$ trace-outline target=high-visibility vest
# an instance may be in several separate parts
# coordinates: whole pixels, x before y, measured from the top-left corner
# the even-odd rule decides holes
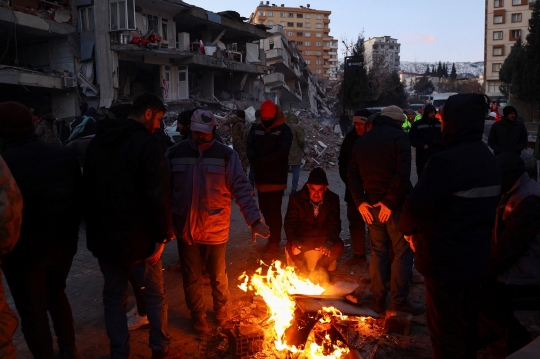
[[[415,118],[414,117],[414,122],[415,122],[421,119],[422,118],[422,114],[417,114]]]
[[[402,129],[406,132],[408,133],[410,130],[411,126],[412,126],[410,121],[409,121],[407,116],[405,114],[405,121],[402,126]]]

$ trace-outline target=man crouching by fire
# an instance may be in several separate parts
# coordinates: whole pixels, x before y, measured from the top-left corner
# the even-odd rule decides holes
[[[338,195],[328,189],[328,182],[326,174],[322,168],[315,168],[310,174],[307,182],[300,191],[290,195],[284,226],[288,241],[286,246],[288,265],[294,265],[302,275],[319,284],[329,283],[327,271],[332,271],[336,269],[336,262],[344,247],[343,241],[339,237],[341,230],[340,205]]]
[[[231,197],[235,200],[247,223],[252,228],[254,241],[257,234],[266,239],[270,234],[268,227],[264,224],[257,204],[253,197],[251,185],[243,169],[237,152],[214,140],[214,131],[217,121],[212,112],[205,110],[196,110],[191,117],[190,138],[170,148],[166,153],[166,159],[172,176],[173,198],[173,222],[178,241],[186,303],[191,314],[195,331],[199,334],[206,334],[209,330],[203,293],[203,266],[209,274],[215,312],[218,323],[221,327],[228,319],[227,303],[229,294],[225,255],[229,232],[231,209]]]

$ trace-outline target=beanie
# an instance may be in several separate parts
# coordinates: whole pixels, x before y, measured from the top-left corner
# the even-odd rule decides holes
[[[391,118],[399,122],[404,122],[404,114],[402,109],[397,106],[392,106],[384,107],[381,113],[382,116],[386,116]]]
[[[33,117],[29,109],[21,103],[15,102],[5,102],[0,104],[0,137],[11,137],[27,133],[34,131],[34,122]]]
[[[261,106],[260,110],[261,112],[261,118],[272,118],[272,119],[276,116],[277,110],[277,108],[275,104],[270,100],[266,100]]]
[[[364,109],[358,109],[355,113],[353,119],[353,123],[357,122],[364,123],[365,123],[367,119],[371,114],[368,109],[362,108]]]
[[[507,117],[510,113],[514,112],[517,117],[518,114],[516,109],[512,106],[507,106],[503,108],[503,116]]]
[[[317,167],[310,172],[308,179],[307,184],[322,185],[328,185],[328,182],[327,177],[325,172],[322,168],[318,167]]]

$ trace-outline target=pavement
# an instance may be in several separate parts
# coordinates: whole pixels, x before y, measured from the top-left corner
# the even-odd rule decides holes
[[[83,359],[109,358],[108,351],[109,342],[105,331],[102,298],[103,279],[96,260],[86,248],[85,224],[81,225],[79,249],[74,259],[72,268],[68,278],[66,292],[72,307],[78,349]],[[247,226],[235,204],[231,219],[230,239],[227,246],[227,257],[231,298],[230,303],[232,307],[241,304],[246,295],[236,286],[241,283],[238,277],[244,272],[253,273],[259,266],[257,247],[264,245],[266,241],[260,238],[256,244],[251,241],[251,231]],[[163,274],[169,307],[169,332],[172,337],[172,347],[184,352],[184,358],[205,358],[200,346],[200,342],[193,333],[189,313],[186,307],[180,274],[164,270]],[[346,204],[341,202],[342,234],[346,247],[338,263],[338,269],[331,274],[331,282],[344,281],[355,282],[362,286],[363,299],[368,305],[370,301],[369,285],[361,284],[361,278],[369,278],[368,265],[348,267],[344,264],[352,254],[346,212]],[[425,324],[425,319],[422,315],[414,321],[412,334],[404,339],[415,345],[415,358],[431,358],[431,345]],[[148,346],[148,328],[144,327],[131,332],[131,350],[132,358],[151,358],[151,352]],[[173,241],[166,246],[162,258],[164,269],[178,262],[177,242]],[[340,178],[337,167],[327,172],[331,190],[343,198],[345,187]],[[19,326],[14,336],[19,359],[32,359]],[[412,284],[409,299],[422,303],[426,300],[423,284]],[[524,312],[523,319],[530,322],[537,336],[540,332],[540,314],[536,312]],[[213,327],[217,326],[213,312],[209,285],[205,287],[205,296],[208,310],[208,318]],[[11,309],[16,309],[6,284],[6,297]],[[307,181],[308,172],[301,171],[299,184],[303,185]],[[289,190],[284,195],[282,211],[285,215]],[[128,310],[134,306],[134,296],[130,293]],[[416,183],[416,172],[413,167],[411,181]],[[377,355],[378,358],[386,357],[383,352]],[[284,249],[285,241],[281,241]],[[487,356],[481,358],[497,358]],[[291,177],[289,175],[289,189]],[[283,254],[281,260],[285,259]]]

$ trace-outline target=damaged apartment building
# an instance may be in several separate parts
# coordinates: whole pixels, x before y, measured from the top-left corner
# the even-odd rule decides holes
[[[77,90],[76,70],[78,53],[77,15],[69,0],[44,1],[38,0],[0,0],[0,102],[9,101],[18,101],[33,109],[36,115],[51,113],[58,118],[67,118],[79,114],[79,98]]]

